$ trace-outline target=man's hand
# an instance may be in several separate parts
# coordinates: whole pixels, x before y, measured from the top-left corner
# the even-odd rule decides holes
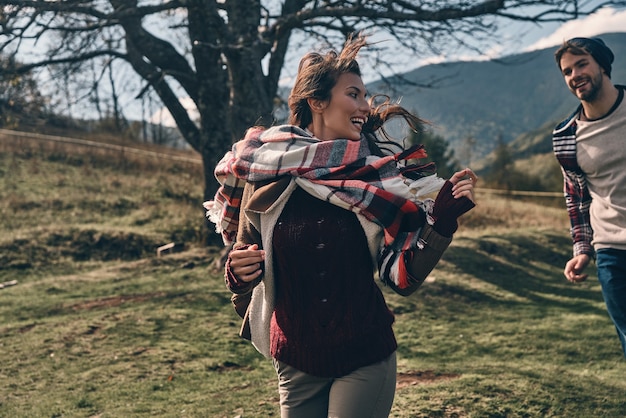
[[[581,282],[587,279],[588,275],[583,273],[584,269],[586,268],[589,263],[590,259],[589,255],[585,254],[579,254],[568,261],[566,265],[564,270],[564,274],[568,281],[573,282]]]

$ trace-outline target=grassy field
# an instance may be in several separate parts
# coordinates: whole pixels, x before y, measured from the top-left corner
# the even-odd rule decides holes
[[[275,374],[270,361],[261,357],[247,342],[237,338],[239,321],[230,304],[221,273],[212,267],[220,249],[201,244],[207,233],[203,220],[201,167],[197,164],[122,153],[49,147],[0,138],[0,283],[8,284],[0,290],[0,417],[279,417]],[[464,218],[455,241],[424,287],[406,299],[383,289],[396,318],[395,328],[399,342],[398,387],[392,417],[626,417],[626,367],[613,326],[606,314],[595,276],[579,286],[566,283],[561,271],[571,251],[565,211],[560,205],[516,201],[480,194],[478,207]],[[155,249],[169,242],[185,243],[183,251],[158,257]]]

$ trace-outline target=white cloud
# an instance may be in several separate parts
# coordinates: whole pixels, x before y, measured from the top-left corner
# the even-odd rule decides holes
[[[595,13],[584,18],[567,22],[562,25],[555,31],[549,35],[542,38],[526,48],[527,51],[549,48],[559,45],[564,41],[573,37],[590,37],[613,32],[626,32],[626,11],[618,11],[609,7],[601,9]]]
[[[418,66],[433,64],[450,61],[480,61],[491,60],[507,54],[531,51],[559,46],[564,41],[573,37],[590,37],[613,32],[626,32],[626,10],[622,9],[618,10],[610,7],[605,7],[590,15],[564,23],[559,26],[555,23],[534,27],[518,23],[511,24],[498,33],[498,41],[494,43],[479,55],[472,51],[460,49],[455,54],[427,57],[419,62]],[[525,39],[536,39],[534,42]],[[529,46],[524,46],[530,42]]]
[[[163,107],[154,113],[150,118],[149,122],[152,123],[169,127],[176,127],[176,124],[173,118],[167,108]],[[188,112],[192,120],[196,121],[200,119],[199,113],[192,99],[188,97],[184,98],[181,98],[180,101],[183,106]]]

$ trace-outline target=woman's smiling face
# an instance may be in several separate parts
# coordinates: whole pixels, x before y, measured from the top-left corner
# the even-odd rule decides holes
[[[324,141],[339,139],[360,140],[362,128],[366,121],[370,111],[370,106],[366,99],[367,91],[360,76],[353,73],[344,73],[339,76],[331,92],[330,101],[322,102],[314,100],[309,101],[313,114],[313,122],[309,128],[317,138]]]

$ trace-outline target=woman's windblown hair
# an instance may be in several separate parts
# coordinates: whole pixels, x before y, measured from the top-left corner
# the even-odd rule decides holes
[[[361,70],[356,58],[360,50],[368,44],[364,35],[358,34],[354,36],[350,36],[339,53],[333,50],[324,54],[316,52],[306,54],[300,61],[296,79],[288,100],[290,111],[289,123],[304,129],[312,123],[312,113],[308,103],[308,99],[315,99],[323,101],[330,101],[331,91],[342,74],[351,73],[361,76]],[[391,101],[389,97],[382,95],[375,95],[370,100],[370,114],[366,123],[363,127],[363,133],[371,143],[379,144],[372,150],[394,146],[398,148],[404,147],[393,139],[384,128],[385,122],[398,117],[402,117],[410,129],[417,133],[421,133],[426,122],[413,114],[398,104]]]

